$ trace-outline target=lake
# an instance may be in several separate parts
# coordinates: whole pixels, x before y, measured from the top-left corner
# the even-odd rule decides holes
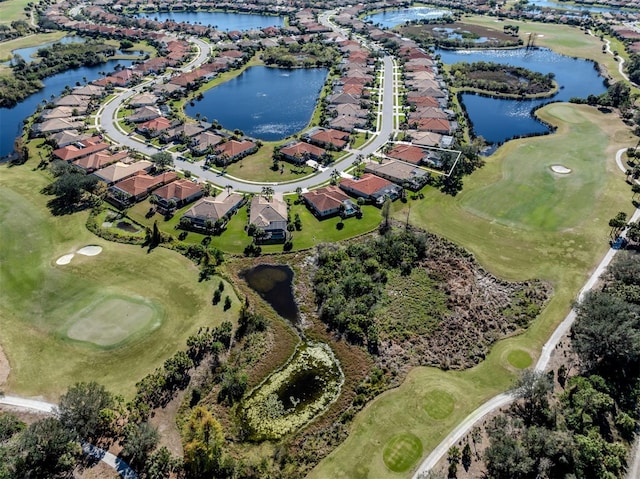
[[[383,28],[392,28],[398,25],[404,24],[411,21],[428,20],[440,18],[452,13],[442,9],[422,7],[385,10],[384,11],[365,17],[364,21],[371,22],[375,25],[378,24]]]
[[[567,2],[563,2],[550,0],[529,0],[529,7],[533,6],[558,9],[569,11],[585,13],[585,12],[598,13],[603,13],[607,12],[612,14],[619,13],[629,13],[637,10],[626,8],[627,9],[606,6],[602,5],[576,4],[572,4]]]
[[[280,27],[284,26],[284,16],[268,15],[237,13],[213,12],[200,11],[198,12],[161,12],[136,14],[135,17],[146,18],[163,22],[168,20],[180,23],[184,22],[187,23],[207,25],[221,31],[243,31],[257,29],[262,29],[271,26]]]
[[[248,136],[266,141],[278,141],[304,129],[310,121],[320,93],[327,77],[328,70],[322,68],[300,69],[287,69],[256,66],[249,68],[238,76],[204,93],[202,100],[186,105],[185,110],[187,115],[194,117],[198,114],[210,121],[215,120],[228,130],[240,129]]]
[[[44,88],[11,108],[0,108],[0,158],[12,153],[14,140],[20,133],[24,119],[33,114],[42,100],[50,100],[51,95],[58,96],[67,85],[75,87],[77,81],[83,82],[83,76],[90,82],[101,77],[100,71],[111,72],[117,64],[128,66],[132,64],[132,60],[113,60],[100,65],[69,70],[50,77],[43,80]]]
[[[567,101],[571,98],[587,98],[590,94],[599,95],[607,90],[604,81],[595,68],[595,64],[591,61],[563,56],[544,48],[528,49],[521,48],[505,50],[461,50],[457,51],[437,49],[436,52],[445,64],[482,61],[508,64],[543,73],[554,72],[559,91],[551,98],[531,100],[496,99],[473,94],[461,94],[462,102],[473,125],[474,135],[484,137],[489,143],[502,143],[511,138],[548,132],[549,128],[534,118],[531,111],[535,108],[553,101]]]

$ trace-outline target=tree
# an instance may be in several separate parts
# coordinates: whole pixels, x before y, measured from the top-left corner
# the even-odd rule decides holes
[[[155,154],[151,156],[151,160],[154,162],[157,167],[161,169],[165,169],[173,166],[174,162],[173,157],[170,152],[163,151]]]
[[[147,479],[168,479],[172,472],[177,472],[179,463],[177,459],[173,458],[171,454],[167,448],[163,446],[149,456],[145,464],[144,469]]]
[[[573,347],[587,367],[593,369],[597,368],[608,375],[618,375],[625,377],[631,365],[637,363],[640,357],[640,308],[606,292],[590,292],[577,307],[577,317],[572,329]]]
[[[127,427],[125,431],[125,435],[123,443],[122,455],[129,460],[132,466],[138,467],[144,465],[147,459],[148,454],[156,447],[159,439],[159,434],[157,429],[147,422],[137,424],[132,424]]]
[[[264,196],[269,201],[271,201],[271,199],[274,193],[274,188],[273,188],[269,186],[265,186],[263,187],[262,188],[262,196]]]
[[[220,469],[224,441],[224,435],[220,424],[207,409],[201,406],[196,406],[187,420],[183,428],[184,452],[184,469],[188,478],[210,477]]]
[[[382,206],[381,213],[382,217],[384,220],[384,227],[385,231],[389,229],[389,221],[391,206],[392,200],[388,197],[386,197],[384,202]]]
[[[15,473],[13,477],[36,479],[46,479],[68,477],[76,465],[77,461],[81,454],[81,448],[75,440],[74,433],[67,428],[56,418],[46,418],[34,423],[22,433],[19,439],[16,454],[13,458]]]
[[[58,409],[60,423],[75,434],[79,440],[90,440],[99,438],[111,432],[110,415],[106,413],[111,411],[115,404],[113,396],[101,385],[95,382],[86,383],[82,382],[74,385],[60,399]]]
[[[614,218],[610,219],[608,224],[611,228],[610,236],[613,238],[617,237],[626,225],[627,219],[627,214],[624,212],[619,212]]]
[[[543,423],[547,421],[550,415],[549,406],[549,396],[553,389],[553,383],[550,377],[545,373],[532,370],[525,370],[516,382],[515,396],[522,401],[514,403],[515,410],[527,425]]]

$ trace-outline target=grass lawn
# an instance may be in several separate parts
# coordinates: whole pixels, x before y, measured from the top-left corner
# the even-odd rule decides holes
[[[12,55],[13,50],[32,47],[51,42],[57,41],[66,36],[69,32],[57,31],[52,33],[36,34],[18,38],[0,43],[0,61],[10,60]],[[5,18],[1,13],[4,3],[10,3],[8,2],[0,2],[0,18]]]
[[[237,162],[230,164],[227,168],[227,173],[231,176],[238,178],[264,182],[281,182],[294,181],[312,174],[313,170],[308,166],[303,169],[285,161],[280,162],[280,166],[284,166],[284,172],[276,171],[272,170],[273,160],[273,151],[276,146],[284,143],[289,140],[284,140],[280,142],[264,142],[262,146],[255,154],[248,156]]]
[[[391,471],[396,472],[403,472],[410,468],[422,455],[422,444],[419,438],[413,434],[408,433],[395,436],[386,444],[384,451],[384,462]]]
[[[48,174],[33,170],[38,160],[32,160],[25,165],[11,168],[5,165],[0,166],[0,220],[4,226],[0,248],[0,326],[2,347],[9,359],[12,370],[5,391],[28,396],[39,394],[54,401],[73,382],[97,379],[112,391],[130,396],[137,381],[160,365],[177,350],[185,348],[186,338],[204,326],[214,326],[225,320],[236,320],[239,305],[231,287],[226,288],[233,301],[233,308],[224,313],[222,304],[212,307],[211,298],[217,279],[208,282],[198,282],[198,268],[188,260],[173,251],[158,248],[149,253],[144,248],[104,241],[90,233],[85,226],[87,212],[59,217],[52,217],[46,207],[47,197],[38,193],[49,181]],[[76,254],[68,265],[55,265],[56,259],[86,245],[97,245],[103,248],[102,253],[92,257]],[[100,330],[103,320],[111,321],[113,329],[124,325],[124,331]]]
[[[411,371],[400,387],[382,394],[357,415],[347,440],[312,471],[309,478],[399,477],[387,468],[383,458],[385,445],[397,434],[413,433],[420,439],[426,455],[470,412],[492,396],[508,388],[515,376],[512,350],[538,352],[557,324],[565,317],[580,287],[608,248],[608,220],[619,211],[633,211],[623,173],[616,168],[614,156],[617,149],[634,145],[637,141],[614,114],[604,114],[591,107],[558,103],[545,106],[539,113],[555,123],[565,120],[554,135],[513,141],[506,144],[487,160],[487,164],[465,180],[465,189],[454,198],[426,188],[424,203],[411,202],[410,219],[412,224],[424,227],[465,247],[492,273],[509,280],[544,279],[553,283],[554,296],[541,314],[524,334],[497,342],[485,361],[470,370],[445,372],[434,368],[417,368]],[[538,160],[539,169],[522,163],[531,160],[533,154],[524,154],[533,146],[537,151],[537,159],[558,158],[564,150],[576,148],[575,142],[590,144],[590,148],[578,151],[584,164],[596,169],[603,178],[577,182],[569,197],[551,188],[552,195],[547,197],[545,188],[539,191],[539,198],[529,194],[529,208],[521,206],[522,219],[516,222],[515,213],[509,222],[491,216],[497,207],[484,199],[477,193],[481,189],[497,203],[522,203],[507,180],[519,164],[518,183],[541,182],[539,171],[546,171],[545,160]],[[432,391],[447,392],[455,401],[453,412],[444,419],[435,419],[428,414],[425,405]],[[560,212],[551,207],[560,198],[577,208],[571,212]],[[552,226],[535,213],[543,207],[556,216]],[[396,203],[393,215],[400,220],[406,219],[407,209]],[[585,135],[594,135],[601,143],[593,144]],[[518,366],[522,358],[516,353]]]
[[[6,23],[8,24],[16,20],[22,20],[29,21],[28,13],[24,9],[31,0],[7,0],[0,3],[0,23]]]
[[[451,415],[455,406],[455,399],[447,392],[442,390],[434,389],[426,394],[424,398],[424,409],[431,418],[436,419],[444,419]]]

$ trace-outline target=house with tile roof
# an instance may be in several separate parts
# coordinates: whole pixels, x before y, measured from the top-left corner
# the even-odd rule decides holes
[[[401,187],[385,179],[366,172],[360,179],[351,179],[345,178],[340,183],[340,188],[349,194],[358,198],[362,197],[366,200],[371,201],[378,206],[382,205],[387,197],[394,200],[400,197],[402,189]]]
[[[316,217],[323,219],[340,214],[344,218],[357,214],[359,210],[359,208],[344,191],[337,186],[333,185],[325,186],[302,194],[305,203]]]
[[[416,191],[420,189],[428,183],[430,176],[429,172],[416,166],[401,161],[385,159],[379,162],[373,161],[366,163],[364,172],[368,173],[372,173],[380,177],[411,190]]]
[[[236,193],[229,193],[225,191],[214,197],[206,197],[199,200],[181,217],[181,224],[183,224],[182,218],[186,218],[193,229],[212,229],[207,225],[212,225],[219,221],[225,222],[244,204],[246,200],[244,196]]]
[[[421,148],[412,144],[398,143],[393,146],[386,154],[386,156],[415,165],[421,164],[426,155],[425,151]]]
[[[171,121],[164,117],[159,117],[139,124],[136,128],[137,131],[146,135],[147,136],[152,138],[157,136],[164,131],[168,130],[172,125]]]
[[[153,162],[146,160],[142,160],[132,163],[117,162],[114,164],[98,170],[92,174],[109,186],[110,186],[141,171],[150,171],[154,166]]]
[[[153,196],[156,200],[156,204],[160,210],[166,212],[174,208],[180,208],[202,197],[204,193],[203,187],[197,183],[188,179],[179,179],[162,186],[153,192]]]
[[[262,195],[257,195],[253,197],[250,207],[249,223],[254,225],[265,234],[259,240],[263,242],[284,242],[287,236],[288,206],[281,194],[277,194],[270,197],[266,197]]]
[[[88,156],[94,153],[100,152],[108,149],[110,145],[104,142],[101,137],[95,136],[58,149],[57,149],[52,152],[53,156],[61,160],[69,162]]]
[[[142,169],[133,175],[114,184],[109,189],[109,199],[120,206],[126,206],[142,200],[148,196],[154,189],[176,180],[178,175],[174,172],[164,172],[155,176],[151,176]]]
[[[72,164],[87,173],[91,173],[119,161],[127,163],[132,161],[127,161],[129,152],[127,151],[122,151],[112,154],[107,151],[100,151],[76,160]]]
[[[310,142],[324,148],[328,148],[334,150],[341,150],[348,145],[349,139],[349,133],[341,130],[320,128],[315,128],[308,132],[306,136]]]
[[[223,137],[214,133],[210,131],[205,131],[197,135],[192,138],[192,143],[191,150],[193,154],[198,155],[202,155],[206,153],[220,143],[223,139]]]
[[[218,144],[216,148],[214,160],[215,164],[219,166],[224,166],[228,164],[239,160],[253,153],[258,150],[257,144],[249,140],[244,139],[239,141],[231,139],[231,140]]]
[[[309,160],[311,160],[322,163],[327,154],[326,150],[320,147],[301,141],[294,141],[282,146],[279,152],[282,158],[295,164],[302,164]]]

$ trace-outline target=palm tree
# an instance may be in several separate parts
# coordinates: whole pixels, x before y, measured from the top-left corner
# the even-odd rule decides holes
[[[268,186],[264,186],[262,189],[262,195],[267,198],[268,201],[271,201],[272,195],[274,194],[274,190],[272,187]]]

